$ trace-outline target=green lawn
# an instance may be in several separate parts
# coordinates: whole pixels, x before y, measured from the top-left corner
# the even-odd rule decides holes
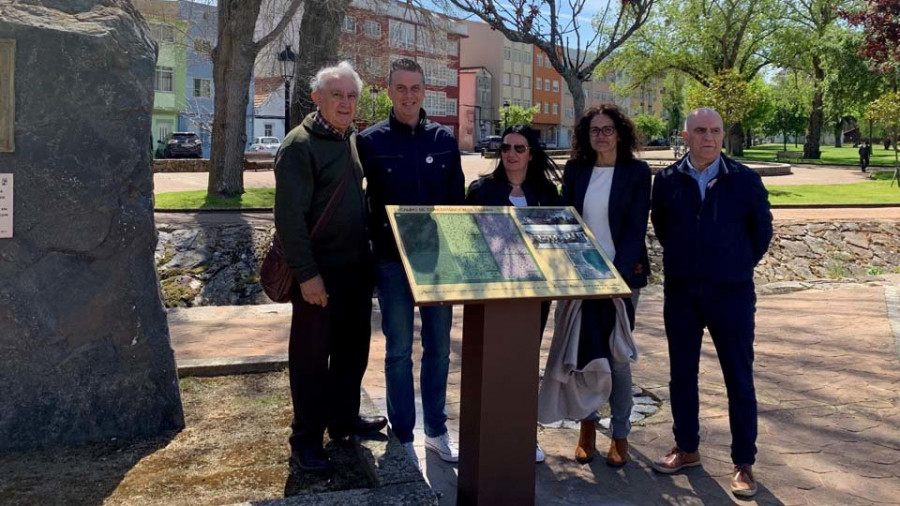
[[[216,196],[208,197],[206,190],[179,192],[161,193],[155,195],[155,209],[227,209],[250,208],[271,208],[274,204],[274,188],[247,188],[245,193],[239,197],[225,198]]]
[[[766,185],[771,203],[784,205],[819,204],[900,204],[900,187],[896,182],[892,188],[889,181],[891,172],[886,172],[887,180],[880,180],[846,184],[834,185]]]
[[[874,175],[876,180],[857,183],[834,185],[765,185],[769,191],[771,204],[858,204],[863,203],[900,204],[900,184],[896,183],[891,187],[892,171],[882,171]],[[156,209],[227,209],[250,208],[271,208],[274,204],[274,188],[248,188],[243,196],[227,199],[217,197],[207,198],[205,190],[198,191],[163,193],[156,195]]]
[[[846,144],[842,149],[824,145],[820,147],[822,153],[820,160],[792,159],[787,161],[807,164],[844,165],[859,166],[859,160],[858,149]],[[780,144],[765,144],[744,149],[743,160],[764,161],[776,161],[776,153],[783,150],[784,146]],[[895,155],[893,150],[884,150],[884,145],[873,145],[873,151],[870,161],[870,165],[895,167]],[[786,151],[792,151],[803,152],[803,144],[796,145],[789,143]]]

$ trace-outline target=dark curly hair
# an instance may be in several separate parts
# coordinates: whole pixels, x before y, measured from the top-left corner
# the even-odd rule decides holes
[[[589,133],[591,120],[599,114],[604,114],[612,120],[619,138],[617,149],[617,162],[628,162],[634,159],[634,154],[638,147],[638,137],[633,123],[623,111],[616,105],[612,103],[603,103],[589,109],[577,123],[574,130],[574,140],[572,150],[573,158],[592,164],[596,163],[597,153],[591,146]]]
[[[537,186],[548,186],[555,189],[555,182],[560,181],[559,169],[556,164],[539,145],[540,135],[538,131],[528,125],[517,124],[506,128],[501,137],[503,139],[510,134],[518,134],[524,136],[528,144],[531,159],[526,170],[526,179]],[[495,180],[507,181],[505,169],[502,156],[500,156],[498,165],[491,175]]]

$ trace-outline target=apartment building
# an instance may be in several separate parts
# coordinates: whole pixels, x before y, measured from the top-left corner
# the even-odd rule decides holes
[[[459,103],[460,91],[458,74],[460,66],[460,41],[468,37],[466,24],[454,18],[427,11],[413,8],[404,3],[384,0],[353,0],[343,20],[340,53],[346,58],[353,61],[368,88],[384,89],[387,85],[389,65],[392,60],[405,57],[416,60],[424,69],[426,90],[423,106],[430,119],[450,127],[455,135],[459,134]]]
[[[468,31],[468,38],[462,40],[460,48],[460,60],[463,68],[484,68],[494,77],[491,95],[491,109],[482,109],[481,118],[492,125],[486,135],[500,134],[505,125],[502,124],[502,107],[516,105],[531,108],[534,102],[533,95],[534,66],[533,47],[527,44],[510,42],[501,33],[491,29],[489,25],[480,22],[464,21]]]
[[[533,119],[533,126],[540,130],[542,138],[548,146],[559,146],[562,120],[563,104],[563,96],[562,91],[564,84],[561,77],[553,68],[546,54],[541,50],[533,46],[533,76],[532,93],[534,105],[539,108]]]
[[[484,117],[484,112],[494,110],[492,99],[493,77],[490,71],[483,67],[461,68],[459,72],[459,86],[460,90],[459,107],[459,128],[458,141],[461,150],[473,150],[477,141],[491,134],[495,125],[492,120]]]

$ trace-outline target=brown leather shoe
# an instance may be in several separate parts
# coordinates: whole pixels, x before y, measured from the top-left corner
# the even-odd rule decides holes
[[[652,463],[652,467],[658,472],[665,474],[670,474],[675,473],[685,468],[698,466],[702,465],[699,451],[691,452],[685,452],[676,446],[672,448],[669,453]]]
[[[620,467],[625,465],[627,461],[628,442],[626,438],[612,438],[606,461],[607,465],[614,467]]]
[[[735,465],[733,476],[731,482],[731,489],[733,494],[738,497],[746,498],[753,497],[757,491],[757,485],[752,472],[752,465]]]
[[[581,422],[579,440],[575,450],[575,457],[576,461],[582,464],[591,462],[594,458],[596,451],[596,422],[592,420],[585,420]]]

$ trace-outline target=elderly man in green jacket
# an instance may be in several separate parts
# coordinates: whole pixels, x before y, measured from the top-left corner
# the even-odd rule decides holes
[[[292,467],[309,472],[331,471],[332,466],[323,448],[323,437],[326,426],[332,440],[378,432],[387,425],[384,417],[359,417],[360,386],[368,361],[374,276],[366,223],[366,205],[361,183],[363,176],[355,145],[356,134],[353,122],[362,82],[349,63],[342,62],[338,65],[321,69],[311,81],[312,97],[318,108],[287,135],[276,157],[275,225],[283,246],[287,264],[297,281],[292,298],[293,311],[289,347],[290,382],[294,414],[290,439]]]

